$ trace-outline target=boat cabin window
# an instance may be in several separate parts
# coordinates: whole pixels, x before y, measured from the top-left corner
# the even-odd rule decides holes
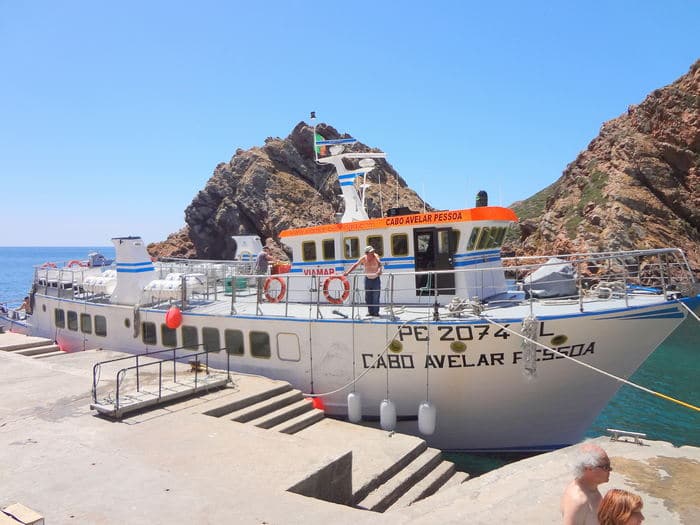
[[[254,331],[250,331],[249,336],[251,354],[253,357],[262,358],[271,358],[270,340],[268,332]]]
[[[54,312],[54,318],[55,326],[58,328],[65,328],[65,311],[62,309],[55,309]]]
[[[99,315],[95,315],[94,321],[95,325],[95,335],[103,337],[107,336],[107,325],[105,316]]]
[[[391,237],[391,252],[393,256],[404,256],[408,255],[408,234],[393,234]]]
[[[219,331],[217,328],[207,327],[203,327],[202,332],[204,350],[208,352],[218,352],[221,348]]]
[[[356,237],[345,237],[344,240],[344,259],[355,259],[359,258],[359,254],[360,250],[359,245],[359,239]]]
[[[198,333],[196,327],[192,326],[183,325],[181,329],[183,346],[188,349],[194,350],[198,350]]]
[[[81,313],[80,316],[80,325],[82,333],[91,334],[92,332],[92,319],[89,314]]]
[[[151,322],[142,322],[142,340],[144,344],[149,345],[157,345],[156,327],[155,323]]]
[[[69,330],[76,331],[78,330],[78,320],[77,313],[74,311],[69,311],[71,310],[67,311],[67,326]]]
[[[383,248],[383,236],[367,236],[367,245],[372,246],[377,254],[381,257],[384,255]]]
[[[507,229],[506,227],[497,227],[492,227],[475,228],[472,232],[467,246],[467,250],[479,250],[496,248],[500,247],[505,237]]]
[[[467,251],[469,251],[474,250],[477,244],[478,239],[481,232],[481,228],[473,228],[467,246]]]
[[[316,243],[313,241],[307,241],[302,243],[302,261],[317,261],[316,247]]]
[[[477,249],[487,249],[499,247],[504,238],[506,229],[503,227],[484,227],[478,242]]]
[[[230,329],[226,329],[224,332],[225,344],[228,354],[233,355],[243,355],[244,353],[243,333],[239,330]]]
[[[324,260],[335,260],[335,243],[334,239],[324,239],[322,242],[322,254]]]
[[[170,328],[164,323],[161,326],[161,342],[163,346],[170,347],[177,347],[177,330]]]

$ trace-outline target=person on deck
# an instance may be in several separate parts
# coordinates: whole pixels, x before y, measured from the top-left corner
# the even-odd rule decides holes
[[[342,275],[347,276],[359,265],[363,265],[365,276],[365,301],[368,307],[369,316],[379,317],[379,304],[381,285],[382,262],[372,246],[365,247],[365,254],[348,269]]]
[[[269,273],[269,268],[273,261],[273,257],[270,249],[268,246],[264,246],[262,250],[258,255],[256,259],[254,273],[259,276],[266,275]],[[264,277],[257,277],[257,298],[258,302],[262,301],[263,288],[264,284]]]
[[[602,499],[598,486],[609,481],[610,473],[612,469],[609,458],[603,448],[591,443],[584,443],[577,452],[574,465],[574,479],[568,484],[561,498],[561,511],[564,525],[598,525],[597,511]]]
[[[31,306],[31,304],[29,296],[26,296],[23,301],[22,305],[16,310],[21,311],[19,310],[24,310],[27,315],[30,315],[32,311]]]

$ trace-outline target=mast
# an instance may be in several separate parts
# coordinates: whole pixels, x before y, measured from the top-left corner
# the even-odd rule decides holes
[[[357,139],[351,138],[324,140],[319,140],[316,130],[316,119],[315,112],[311,112],[311,120],[313,124],[314,150],[315,161],[320,164],[329,164],[334,166],[341,189],[345,209],[340,222],[344,223],[365,220],[369,219],[365,206],[365,191],[368,186],[365,175],[375,167],[375,158],[386,158],[386,153],[380,152],[373,152],[357,153],[353,152],[343,153],[345,145],[357,143]],[[343,158],[354,159],[360,159],[360,168],[355,170],[348,170],[343,163]],[[355,179],[359,176],[363,177],[362,192],[362,197],[358,194],[355,184]],[[319,157],[320,147],[327,147],[331,155]]]

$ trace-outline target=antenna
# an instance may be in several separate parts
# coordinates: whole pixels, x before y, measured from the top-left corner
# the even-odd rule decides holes
[[[318,162],[318,150],[316,144],[316,115],[315,111],[311,111],[310,114],[310,120],[312,124],[313,141],[313,145],[314,157],[315,161]]]
[[[396,189],[396,206],[398,209],[399,205],[399,182],[398,177],[399,176],[395,177]]]
[[[378,174],[379,195],[380,205],[380,216],[384,218],[383,198],[382,198],[381,177],[381,171],[379,171]]]

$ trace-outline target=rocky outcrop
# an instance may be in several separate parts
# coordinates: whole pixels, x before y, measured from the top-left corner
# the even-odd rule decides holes
[[[161,242],[152,243],[147,246],[147,250],[151,256],[159,258],[169,257],[172,258],[192,258],[196,257],[196,251],[189,235],[189,227],[184,227],[177,232],[170,234],[166,240]]]
[[[700,269],[700,60],[693,65],[688,73],[669,86],[654,91],[639,105],[630,107],[623,115],[602,125],[600,133],[564,172],[559,180],[527,200],[514,204],[513,208],[521,219],[520,238],[510,243],[518,254],[581,252],[604,250],[678,247],[686,251],[693,266]]]
[[[197,257],[211,259],[231,258],[234,251],[231,235],[255,234],[262,239],[271,238],[278,242],[280,232],[287,229],[338,221],[335,214],[342,213],[342,202],[339,185],[332,167],[317,164],[314,159],[312,128],[301,121],[286,139],[267,138],[263,147],[254,147],[246,151],[238,149],[229,163],[220,163],[204,188],[195,197],[185,211],[185,218],[188,228],[178,233],[188,237]],[[367,209],[370,217],[380,217],[381,210],[392,206],[397,199],[405,206],[420,210],[423,204],[418,196],[385,160],[378,160],[376,168],[368,173]],[[342,138],[332,126],[322,124],[317,127],[317,132],[327,139]],[[357,142],[350,149],[354,151],[379,151]],[[166,253],[168,248],[156,243],[150,247],[152,253]]]

